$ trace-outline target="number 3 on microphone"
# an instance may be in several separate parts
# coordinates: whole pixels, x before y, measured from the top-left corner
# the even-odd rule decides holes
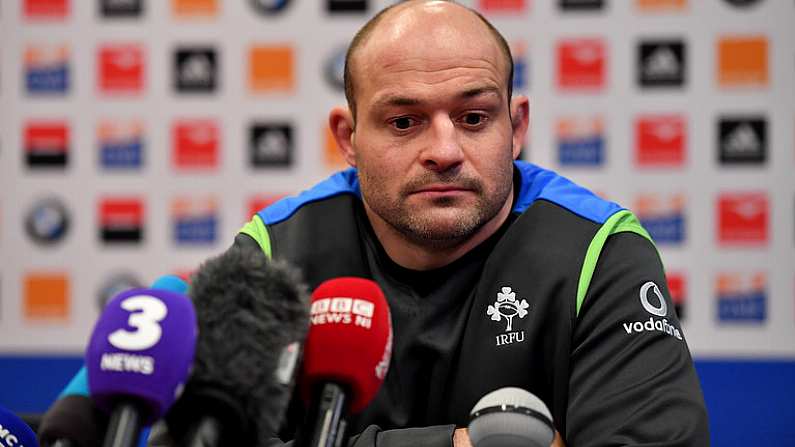
[[[111,333],[108,337],[110,344],[119,349],[133,351],[145,350],[157,344],[162,334],[162,327],[157,323],[164,319],[168,313],[167,306],[160,300],[150,295],[138,295],[123,300],[120,304],[121,308],[131,312],[128,321],[128,325],[136,329],[136,331],[128,331],[124,329],[119,329]]]

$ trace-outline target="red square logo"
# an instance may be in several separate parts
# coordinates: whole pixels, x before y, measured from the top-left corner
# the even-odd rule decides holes
[[[120,196],[118,197],[105,197],[100,199],[98,203],[98,214],[100,239],[105,243],[111,244],[122,243],[138,243],[142,241],[144,236],[144,203],[141,198],[132,196]]]
[[[201,120],[179,120],[172,126],[172,164],[177,169],[214,169],[218,167],[219,141],[219,128],[214,120],[205,119]]]
[[[486,13],[499,12],[524,12],[527,7],[528,0],[479,0],[478,5],[478,10]]]
[[[120,94],[138,94],[144,89],[144,71],[145,67],[143,49],[139,44],[121,44],[119,45],[105,45],[98,49],[98,80],[100,89],[103,93]]]
[[[656,115],[654,116],[642,116],[637,119],[635,125],[635,160],[637,166],[646,167],[679,167],[684,163],[686,142],[686,120],[680,115]]]
[[[767,194],[763,192],[751,192],[747,193],[721,193],[718,200],[718,241],[720,245],[763,245],[767,243],[768,237],[769,207]]]
[[[568,39],[559,42],[557,48],[558,61],[557,80],[558,88],[562,90],[571,90],[590,91],[602,89],[605,84],[606,60],[606,51],[604,41],[596,38],[587,38],[583,39]]]
[[[70,136],[70,129],[66,122],[60,121],[32,121],[27,123],[24,129],[24,146],[27,163],[30,168],[49,167],[65,167],[68,163],[69,146]]]
[[[44,20],[64,20],[69,13],[70,5],[68,0],[24,0],[24,8],[23,6],[24,15],[27,19]]]

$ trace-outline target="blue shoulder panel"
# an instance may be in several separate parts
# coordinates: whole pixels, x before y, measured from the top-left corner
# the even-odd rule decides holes
[[[524,161],[516,161],[515,166],[520,170],[522,181],[520,192],[513,211],[521,214],[535,201],[541,199],[555,203],[582,217],[598,223],[603,223],[613,214],[623,208],[617,204],[600,198],[584,188],[553,172]],[[259,211],[258,214],[265,224],[270,225],[286,220],[304,205],[342,194],[351,194],[361,197],[361,193],[356,169],[350,168],[333,175],[322,182],[296,196],[286,197]]]
[[[257,213],[266,225],[271,225],[285,220],[290,217],[303,206],[307,204],[341,194],[352,194],[361,197],[358,178],[355,169],[350,168],[333,175],[310,189],[306,190],[295,196],[286,197],[261,210]]]
[[[588,190],[553,172],[524,161],[516,161],[515,165],[521,173],[522,183],[519,195],[513,210],[518,213],[522,213],[535,201],[541,199],[549,201],[561,206],[578,215],[599,224],[604,223],[611,215],[624,208],[617,204],[600,198]]]

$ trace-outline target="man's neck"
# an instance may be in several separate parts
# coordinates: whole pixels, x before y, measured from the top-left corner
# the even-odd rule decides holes
[[[419,241],[408,237],[388,223],[370,209],[365,202],[364,208],[369,221],[377,238],[390,258],[399,265],[405,268],[416,270],[430,270],[450,264],[464,255],[494,234],[507,219],[512,209],[514,193],[512,189],[503,206],[495,216],[472,234],[464,238],[443,243]]]

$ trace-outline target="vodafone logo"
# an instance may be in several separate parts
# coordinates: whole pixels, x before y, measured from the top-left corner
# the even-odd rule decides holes
[[[654,316],[644,320],[622,323],[623,328],[627,335],[646,333],[653,333],[657,332],[665,334],[681,341],[683,337],[679,328],[673,323],[668,321],[666,317],[668,312],[668,306],[658,286],[652,281],[648,281],[641,286],[639,293],[640,302],[645,311]],[[650,300],[650,295],[655,296]],[[660,304],[654,304],[655,301]]]
[[[657,285],[652,281],[647,282],[641,287],[639,296],[642,305],[645,310],[653,315],[662,317],[667,315],[667,304],[662,295]],[[649,289],[657,297],[657,301],[661,304],[658,306],[653,305],[649,300]]]
[[[367,329],[371,328],[373,315],[375,310],[375,304],[369,301],[360,299],[345,297],[331,297],[317,300],[312,303],[311,308],[311,325],[334,324],[353,324]]]

